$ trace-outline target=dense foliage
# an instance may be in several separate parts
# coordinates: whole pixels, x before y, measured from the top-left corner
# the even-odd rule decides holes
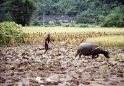
[[[7,13],[4,8],[5,7],[4,4],[6,0],[0,0],[0,22],[9,20],[8,15],[7,17]]]
[[[23,43],[24,42],[24,38],[27,36],[26,33],[24,33],[21,29],[21,25],[19,25],[14,22],[3,22],[5,23],[0,23],[0,46],[5,45],[9,45],[10,40],[12,39],[18,43],[19,44]]]
[[[11,15],[15,15],[20,22],[21,17],[22,18],[28,18],[28,15],[26,15],[32,11],[30,8],[27,12],[28,9],[24,9],[27,7],[32,8],[24,1],[27,1],[32,2],[33,5],[35,4],[39,7],[38,8],[33,15],[33,19],[38,18],[38,17],[43,18],[44,15],[67,15],[72,17],[76,17],[77,19],[77,23],[94,24],[99,24],[105,27],[124,27],[124,25],[119,23],[121,23],[124,22],[123,17],[122,17],[124,14],[124,0],[33,0],[35,1],[35,3],[30,0],[10,0],[11,2],[14,1],[15,1],[14,4],[16,4],[16,5],[12,6],[9,5],[10,9],[14,11],[17,12],[16,13]],[[32,25],[40,25],[40,27],[42,23],[41,22],[32,20],[33,21],[35,22],[31,23]],[[27,25],[29,25],[29,22],[27,23],[28,20],[26,19],[22,21],[21,22],[21,23],[26,22]],[[0,2],[4,3],[5,1],[9,2],[8,0],[2,0]],[[21,12],[22,11],[22,14],[20,14],[24,16],[22,16],[18,15],[18,11],[19,12]],[[23,9],[27,11],[23,13],[23,10],[22,10],[20,11],[20,9]],[[119,19],[119,21],[118,22],[114,19]],[[18,9],[14,9],[17,7],[16,6],[20,8]],[[111,22],[114,22],[112,25]],[[116,14],[119,13],[120,15]],[[37,24],[36,22],[37,22],[39,23]],[[116,10],[119,9],[118,11]],[[117,18],[112,18],[115,17]],[[1,18],[1,14],[0,16]],[[7,6],[8,8],[8,5]],[[111,16],[113,17],[110,17]]]
[[[41,17],[45,14],[46,15],[65,15],[77,17],[77,23],[84,23],[97,24],[101,24],[102,21],[102,26],[107,27],[114,27],[112,26],[119,27],[124,27],[124,25],[119,23],[121,23],[124,22],[123,18],[122,17],[124,14],[123,10],[122,12],[124,5],[124,1],[122,0],[49,0],[51,1],[47,0],[35,0],[35,1],[39,8],[35,13],[35,17]],[[112,16],[115,17],[117,17],[115,18],[109,17],[112,14],[116,16]],[[101,16],[104,17],[104,20],[100,21]],[[115,19],[118,17],[119,21],[117,22]],[[119,12],[121,14],[119,15],[115,15]],[[114,25],[109,22],[114,22],[115,22]],[[117,8],[118,9],[121,9],[119,10],[118,11],[117,13]],[[109,20],[108,22],[108,17],[109,19]],[[116,11],[116,12],[112,12],[115,11]],[[107,23],[108,25],[105,24]]]
[[[103,27],[124,27],[124,7],[116,7],[114,11],[113,11],[104,18],[102,24]]]
[[[33,13],[36,9],[36,6],[33,0],[8,0],[8,2],[7,0],[5,4],[6,6],[6,11],[7,9],[9,13],[13,21],[14,21],[19,24],[22,24],[23,26],[28,25],[30,24],[30,20]]]
[[[40,15],[39,16],[45,11],[46,16],[47,15],[56,14],[66,14],[70,16],[75,16],[79,14],[81,14],[85,16],[95,16],[93,17],[100,15],[105,15],[109,13],[113,8],[118,6],[122,3],[117,0],[35,0],[35,1],[39,8],[36,13],[36,15]]]

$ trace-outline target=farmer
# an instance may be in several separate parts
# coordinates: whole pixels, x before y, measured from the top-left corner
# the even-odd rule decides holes
[[[52,43],[54,46],[53,42],[51,42],[50,38],[50,34],[48,34],[46,39],[45,40],[45,50],[44,55],[50,48],[49,47],[49,43]]]

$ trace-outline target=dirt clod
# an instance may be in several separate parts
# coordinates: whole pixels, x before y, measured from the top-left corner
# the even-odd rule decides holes
[[[75,58],[76,48],[73,46],[59,46],[59,50],[58,52],[58,47],[55,47],[51,49],[48,53],[44,54],[44,50],[43,46],[39,45],[26,45],[28,46],[9,47],[3,48],[5,47],[0,47],[0,86],[49,86],[89,86],[87,85],[96,86],[118,86],[124,83],[124,56],[123,52],[119,52],[122,50],[120,49],[106,49],[113,53],[110,53],[111,58],[108,61],[104,59],[104,56],[100,55],[96,60],[92,60],[90,56],[83,56],[80,58]],[[122,55],[121,56],[121,57],[118,56]]]

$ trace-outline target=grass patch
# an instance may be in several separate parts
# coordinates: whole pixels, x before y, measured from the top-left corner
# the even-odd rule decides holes
[[[74,33],[78,33],[78,32],[82,33],[87,32],[85,33],[92,32],[104,32],[117,33],[124,32],[124,28],[88,28],[74,27],[22,27],[22,30],[26,33],[34,33],[39,32],[43,33],[47,32],[48,33],[52,33],[57,32],[58,33],[65,32],[69,33],[67,32]]]
[[[38,33],[36,32],[45,33],[52,33],[53,37],[55,32],[60,34],[56,34],[60,36],[58,37],[62,37],[64,35],[62,34],[70,35],[69,37],[71,37],[68,39],[72,40],[73,39],[71,35],[72,35],[74,32],[74,36],[75,35],[77,35],[77,33],[81,33],[82,34],[83,34],[81,38],[80,36],[80,40],[85,39],[85,38],[82,37],[86,37],[86,43],[87,42],[95,43],[98,44],[103,47],[109,47],[113,48],[117,47],[122,48],[124,47],[124,28],[98,28],[100,27],[94,28],[89,28],[73,27],[22,27],[22,30],[26,33]],[[73,44],[75,43],[71,43],[69,41],[69,43],[72,47],[72,44]],[[64,38],[64,42],[65,40],[66,39],[68,38]],[[77,38],[76,38],[77,36],[75,36],[75,38],[76,40]],[[78,38],[79,37],[79,34],[78,34]],[[105,31],[105,36],[104,34]],[[67,33],[68,33],[70,34],[66,34]],[[34,38],[36,39],[35,36]],[[61,41],[63,41],[62,39]],[[31,39],[32,41],[32,38]]]
[[[113,48],[117,47],[122,48],[124,47],[124,36],[103,36],[101,37],[89,38],[85,41],[88,42],[90,42],[98,44],[103,47],[109,47]]]

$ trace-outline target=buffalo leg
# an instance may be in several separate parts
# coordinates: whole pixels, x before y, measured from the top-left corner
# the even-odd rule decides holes
[[[92,54],[92,59],[96,58],[100,55],[97,54]]]
[[[78,49],[77,52],[75,55],[76,58],[77,56],[80,52]]]
[[[82,53],[80,51],[79,56],[81,58]]]
[[[75,55],[76,58],[79,53],[78,51]]]

